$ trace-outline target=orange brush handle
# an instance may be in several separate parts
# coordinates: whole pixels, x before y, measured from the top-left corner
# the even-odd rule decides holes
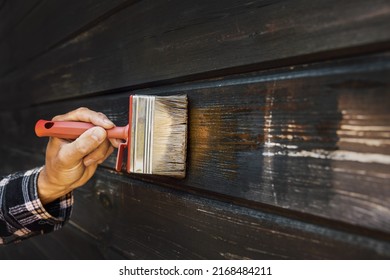
[[[63,121],[55,121],[39,120],[35,126],[35,132],[38,137],[56,137],[66,139],[75,139],[79,137],[83,133],[87,130],[95,126],[90,123],[79,122]],[[107,130],[106,129],[108,138],[113,138],[127,140],[128,136],[128,125],[124,127],[115,127],[111,129]]]

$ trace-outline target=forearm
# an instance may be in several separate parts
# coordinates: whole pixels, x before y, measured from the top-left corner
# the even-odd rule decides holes
[[[73,198],[71,193],[68,194],[52,202],[43,205],[38,195],[38,180],[39,174],[42,168],[37,168],[25,172],[21,172],[10,175],[0,181],[0,244],[5,244],[21,240],[31,236],[47,233],[59,229],[69,220],[73,203]]]

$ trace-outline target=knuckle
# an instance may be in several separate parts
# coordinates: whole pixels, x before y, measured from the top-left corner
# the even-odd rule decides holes
[[[101,150],[103,151],[98,151],[96,155],[95,156],[96,160],[99,160],[105,157],[105,153],[106,155],[105,151]]]
[[[107,154],[109,155],[113,153],[114,151],[114,147],[110,146],[108,151]]]
[[[69,157],[63,152],[59,152],[57,155],[57,161],[59,164],[59,165],[63,166],[61,165],[66,165],[67,161]]]
[[[89,111],[89,109],[85,107],[80,107],[74,111],[76,115],[77,115],[79,116],[84,114]]]
[[[59,120],[64,117],[62,116],[64,115],[57,115],[53,117],[52,120],[53,121]]]
[[[109,148],[108,152],[111,153],[114,151],[114,147],[110,145]]]
[[[97,150],[95,150],[92,154],[88,156],[88,160],[92,162],[100,163],[104,161],[104,159],[105,155],[103,151]]]
[[[82,154],[87,154],[89,151],[89,145],[83,141],[76,141],[75,143],[75,147],[78,152]]]
[[[88,108],[86,107],[78,107],[80,108],[76,109],[76,111],[81,112],[88,110]]]

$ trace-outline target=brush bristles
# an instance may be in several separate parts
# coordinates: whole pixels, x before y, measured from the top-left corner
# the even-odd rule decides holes
[[[187,105],[188,103],[186,95],[177,95],[165,97],[156,96],[155,103],[153,130],[152,164],[153,174],[172,176],[181,178],[185,177],[186,163],[187,137]]]

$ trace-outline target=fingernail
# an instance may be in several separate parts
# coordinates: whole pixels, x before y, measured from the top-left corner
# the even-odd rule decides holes
[[[95,140],[100,142],[100,141],[104,140],[104,139],[106,135],[105,131],[101,128],[94,128],[93,133],[92,131],[92,135],[91,137],[95,139]]]
[[[111,126],[115,126],[115,124],[111,121],[110,120],[105,118],[104,120],[103,118],[104,123]]]
[[[119,147],[119,146],[122,142],[122,140],[116,139],[112,139],[112,145],[115,147]]]

